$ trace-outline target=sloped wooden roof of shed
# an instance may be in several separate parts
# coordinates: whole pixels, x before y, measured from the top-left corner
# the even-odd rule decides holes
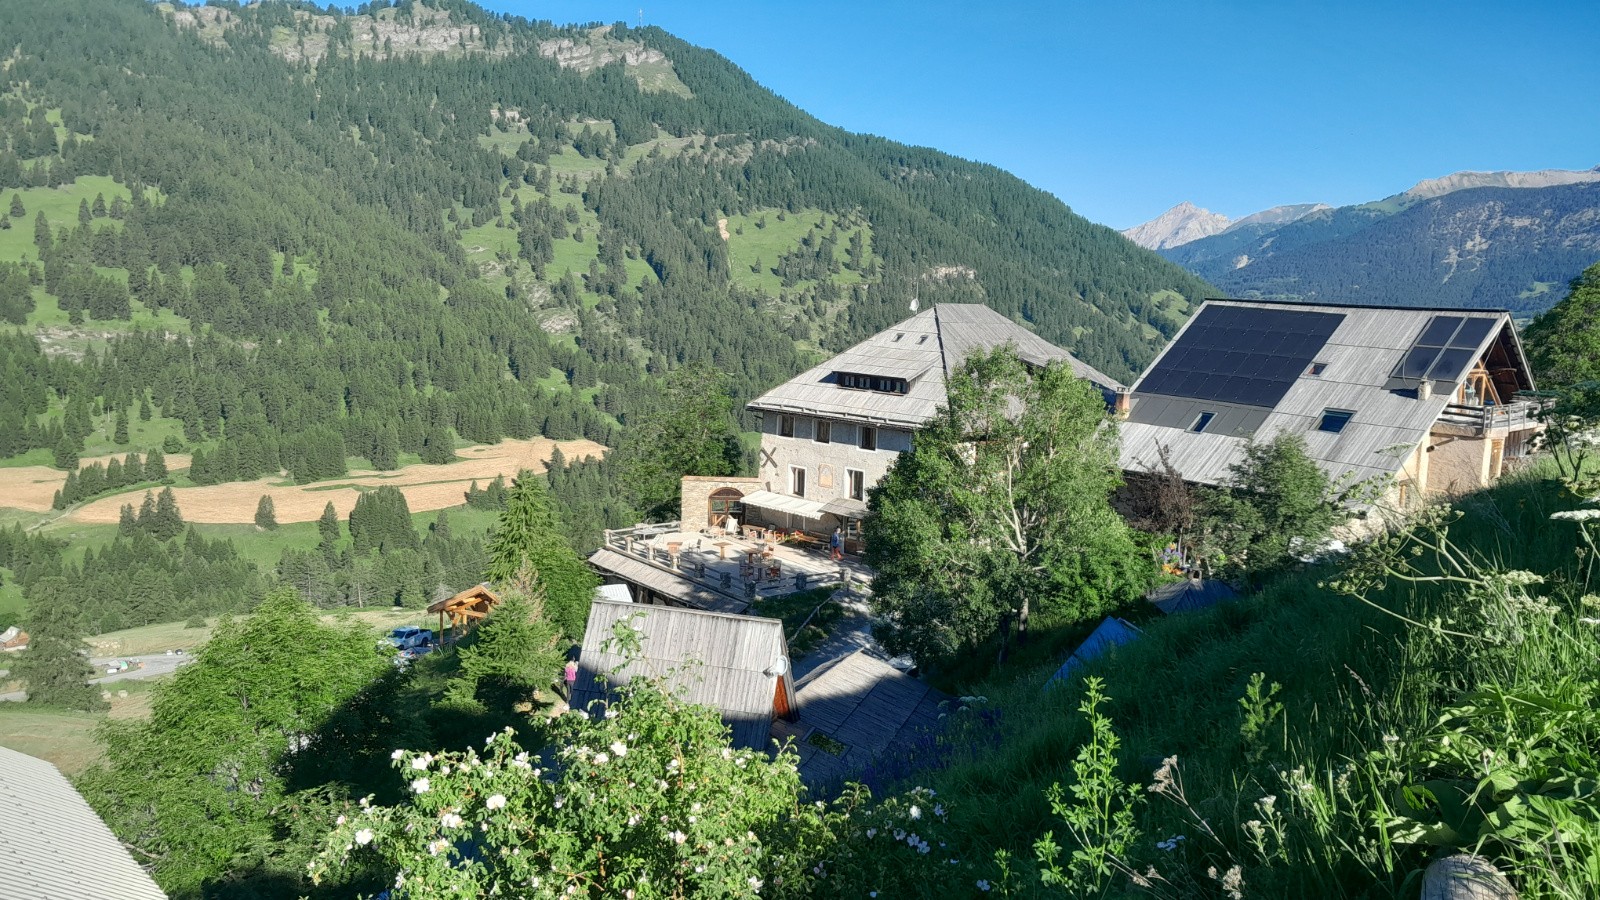
[[[733,730],[735,744],[761,750],[767,746],[778,679],[788,678],[787,647],[781,620],[597,599],[592,603],[581,651],[572,707],[579,710],[606,696],[608,690],[639,676],[668,678],[670,684],[682,690],[686,701],[719,710]],[[631,619],[638,614],[642,657],[628,665],[622,655],[606,646],[617,624]],[[777,660],[783,659],[782,675],[767,674]]]
[[[802,738],[796,745],[802,777],[812,785],[830,784],[860,772],[882,755],[904,747],[919,736],[939,729],[940,704],[950,697],[860,650],[819,666],[796,684],[796,694],[800,709],[799,718],[803,734],[820,733],[845,747],[837,756]]]

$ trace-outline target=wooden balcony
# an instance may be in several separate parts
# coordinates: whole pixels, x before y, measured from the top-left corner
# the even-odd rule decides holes
[[[1529,399],[1515,399],[1511,403],[1482,406],[1453,403],[1447,405],[1436,424],[1440,426],[1447,426],[1452,433],[1465,433],[1477,436],[1535,428],[1539,426],[1539,414],[1549,401]]]

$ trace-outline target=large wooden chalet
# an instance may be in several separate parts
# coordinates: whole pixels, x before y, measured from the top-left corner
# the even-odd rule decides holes
[[[1208,300],[1133,385],[1122,427],[1121,466],[1131,473],[1158,471],[1163,447],[1168,461],[1189,483],[1226,484],[1249,439],[1265,441],[1284,431],[1303,434],[1310,454],[1332,478],[1393,478],[1389,501],[1403,508],[1420,501],[1425,494],[1460,492],[1486,486],[1499,476],[1509,461],[1528,454],[1539,427],[1532,375],[1510,316],[1503,311]]]

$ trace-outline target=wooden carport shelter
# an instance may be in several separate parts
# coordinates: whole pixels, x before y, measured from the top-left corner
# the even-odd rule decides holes
[[[464,632],[486,617],[495,606],[503,601],[486,583],[474,586],[460,592],[449,598],[437,601],[428,607],[428,612],[438,614],[440,618],[439,632],[441,643],[452,643]],[[448,616],[450,635],[446,638],[446,620]]]

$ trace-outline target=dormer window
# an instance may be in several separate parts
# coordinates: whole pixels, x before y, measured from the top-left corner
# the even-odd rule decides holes
[[[1214,418],[1215,414],[1209,411],[1204,411],[1199,414],[1188,430],[1193,433],[1199,433],[1204,432],[1206,428]]]
[[[1314,362],[1310,367],[1307,374],[1313,377],[1321,376],[1326,369],[1328,363],[1322,362]]]
[[[910,382],[903,378],[873,376],[864,374],[836,372],[836,381],[841,388],[857,390],[867,390],[885,393],[907,394]]]

